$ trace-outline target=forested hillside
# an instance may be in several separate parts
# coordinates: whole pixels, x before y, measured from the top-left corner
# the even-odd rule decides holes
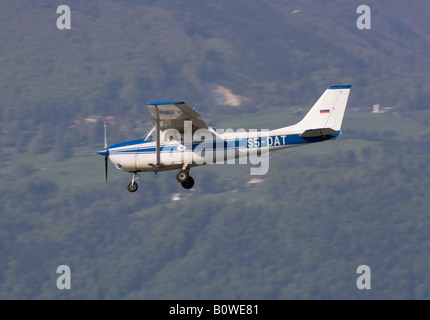
[[[430,5],[425,1],[367,1],[372,11],[372,29],[359,31],[356,26],[358,1],[245,1],[129,1],[7,1],[0,3],[0,145],[3,151],[0,163],[0,299],[428,299],[430,295],[429,263],[430,191],[429,34]],[[138,192],[131,194],[124,188],[130,177],[109,166],[109,184],[104,183],[103,158],[94,153],[103,146],[103,120],[107,120],[109,144],[142,137],[149,124],[145,103],[154,100],[180,99],[197,109],[208,123],[220,128],[274,128],[298,121],[330,83],[353,84],[341,136],[337,140],[271,154],[269,174],[259,177],[249,176],[249,166],[216,165],[193,169],[196,187],[186,193],[175,180],[173,172],[142,175]],[[56,267],[65,264],[72,268],[72,290],[58,290]],[[72,30],[57,30],[58,5],[69,4],[72,14]],[[358,265],[368,265],[372,271],[372,290],[357,290]],[[389,107],[386,114],[370,114],[373,104]]]
[[[339,140],[277,153],[270,157],[270,171],[260,184],[250,185],[249,166],[216,166],[198,168],[193,171],[197,182],[195,191],[184,192],[174,180],[173,174],[145,175],[136,194],[130,194],[125,190],[126,176],[120,176],[104,186],[100,162],[100,179],[80,186],[67,186],[68,175],[63,175],[65,182],[40,177],[22,178],[2,185],[1,218],[1,298],[156,299],[390,299],[425,299],[429,297],[428,258],[430,217],[428,213],[430,184],[428,134],[406,141],[376,134],[377,142],[351,137],[345,133]],[[72,289],[66,292],[56,289],[56,267],[63,264],[70,266],[72,273]],[[362,292],[356,288],[356,267],[363,264],[372,268],[372,289]],[[171,201],[173,193],[179,193],[183,200]],[[357,137],[364,133],[354,130]]]

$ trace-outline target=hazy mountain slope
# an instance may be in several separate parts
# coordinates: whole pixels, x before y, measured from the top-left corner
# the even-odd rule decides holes
[[[238,1],[195,1],[99,2],[77,1],[71,4],[73,25],[71,31],[59,31],[55,26],[57,16],[55,1],[34,2],[21,0],[2,4],[0,40],[2,44],[0,86],[3,119],[10,120],[25,115],[38,123],[54,117],[65,120],[82,113],[113,114],[124,112],[137,112],[146,101],[157,99],[183,99],[204,109],[214,105],[208,95],[207,84],[216,84],[231,89],[233,93],[249,98],[245,104],[252,108],[265,105],[312,103],[314,95],[333,82],[354,84],[351,105],[370,106],[375,103],[400,107],[405,109],[426,107],[428,87],[428,59],[429,39],[427,34],[429,6],[426,2],[388,4],[380,1],[368,4],[372,10],[372,30],[357,30],[356,25],[358,2],[333,1],[329,3],[316,1],[250,1],[245,5]]]

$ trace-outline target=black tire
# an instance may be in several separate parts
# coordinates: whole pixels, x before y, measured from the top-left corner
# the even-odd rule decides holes
[[[178,182],[182,183],[186,181],[187,179],[188,181],[189,175],[188,171],[184,170],[179,170],[176,174],[176,178]]]
[[[137,191],[138,187],[138,185],[135,181],[133,185],[131,181],[130,181],[127,186],[127,190],[130,192],[134,192]]]
[[[191,189],[194,185],[194,180],[193,178],[189,176],[187,180],[181,183],[182,187],[186,189]]]

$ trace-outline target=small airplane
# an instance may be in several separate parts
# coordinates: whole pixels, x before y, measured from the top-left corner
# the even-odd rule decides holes
[[[176,179],[186,189],[191,189],[194,185],[194,180],[190,175],[190,169],[196,166],[250,156],[251,151],[260,154],[267,152],[314,143],[337,138],[341,133],[341,126],[350,90],[352,85],[330,85],[301,121],[293,125],[273,130],[258,131],[222,132],[206,125],[204,121],[200,119],[200,114],[182,101],[155,101],[147,103],[149,114],[154,126],[144,139],[122,142],[108,147],[106,133],[106,121],[104,125],[104,148],[96,152],[105,157],[105,174],[107,183],[108,171],[108,158],[118,169],[134,174],[127,186],[128,191],[135,192],[138,188],[137,180],[140,172],[152,172],[156,173],[160,171],[177,170]]]

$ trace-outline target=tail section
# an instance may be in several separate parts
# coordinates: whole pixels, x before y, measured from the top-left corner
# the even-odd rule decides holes
[[[297,127],[304,131],[301,137],[308,137],[324,135],[336,132],[340,130],[349,94],[351,85],[332,85],[327,89],[302,120],[297,125]]]

